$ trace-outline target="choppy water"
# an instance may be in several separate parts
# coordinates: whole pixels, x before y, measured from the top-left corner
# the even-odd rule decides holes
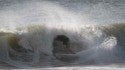
[[[65,1],[59,0],[39,0],[35,1],[35,0],[28,1],[24,0],[20,1],[16,0],[1,0],[0,3],[0,54],[1,68],[16,68],[14,67],[21,68],[38,68],[51,67],[49,68],[56,67],[70,67],[75,66],[75,67],[79,66],[83,67],[92,65],[97,66],[109,65],[109,67],[122,66],[124,66],[125,61],[125,42],[125,12],[125,4],[124,6],[125,1],[123,0],[76,0],[63,0]],[[58,35],[63,35],[67,36],[70,40],[71,49],[75,51],[75,54],[69,54],[65,55],[73,58],[70,59],[74,61],[72,62],[67,62],[61,61],[57,59],[54,57],[52,52],[53,48],[53,44],[54,38]],[[74,59],[73,57],[77,57],[77,59]],[[6,65],[3,64],[8,64]]]

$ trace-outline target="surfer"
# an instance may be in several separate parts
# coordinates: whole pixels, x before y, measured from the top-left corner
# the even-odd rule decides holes
[[[69,54],[73,54],[74,53],[71,49],[69,41],[69,38],[63,35],[58,35],[55,39],[54,37],[53,46],[53,53],[60,53]]]
[[[76,57],[71,54],[75,54],[72,50],[70,44],[69,38],[63,35],[58,35],[55,39],[54,37],[53,46],[53,52],[52,50],[54,57],[55,57],[60,60],[63,61],[68,62],[72,62],[78,57]]]

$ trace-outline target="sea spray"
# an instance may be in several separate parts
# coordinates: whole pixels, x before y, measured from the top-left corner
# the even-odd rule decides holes
[[[66,8],[58,3],[59,2],[45,1],[25,1],[25,3],[15,3],[9,6],[5,6],[0,13],[1,17],[0,18],[1,25],[0,26],[0,32],[1,30],[0,37],[0,47],[2,47],[1,51],[0,56],[1,61],[5,62],[11,65],[22,68],[33,67],[39,67],[62,66],[66,66],[75,64],[79,65],[84,64],[82,65],[89,64],[94,64],[92,65],[101,64],[120,63],[124,63],[125,56],[124,55],[124,44],[124,23],[119,24],[115,25],[116,22],[124,22],[124,19],[123,21],[124,15],[124,9],[120,12],[114,10],[118,10],[122,7],[121,6],[117,7],[117,6],[110,5],[104,2],[100,2],[96,4],[88,3],[84,5],[86,5],[84,9],[83,8],[76,11]],[[63,55],[70,56],[76,56],[79,58],[73,62],[64,62],[55,58],[52,53],[53,47],[53,43],[52,45],[54,38],[59,35],[64,35],[70,39],[70,44],[72,48],[71,49],[76,53],[74,54],[65,54]],[[28,51],[35,51],[32,53],[30,58],[33,59],[32,61],[27,63],[17,60],[17,61],[13,59],[13,61],[8,55],[9,49],[7,48],[11,48],[11,47],[7,40],[9,35],[7,34],[12,34],[16,35],[16,37],[20,39],[16,43],[23,48]],[[72,3],[73,6],[78,5],[78,7],[80,6],[76,3],[77,4]],[[28,57],[23,57],[19,59],[27,58]],[[123,18],[119,16],[119,15],[123,15]],[[108,23],[106,24],[101,24],[103,23]],[[30,54],[25,53],[25,54],[30,55]],[[113,9],[115,13],[112,11]],[[5,56],[4,58],[1,56]],[[16,58],[15,54],[14,57]],[[68,1],[67,4],[69,3]],[[118,19],[116,20],[113,19]],[[108,25],[106,26],[103,25]]]

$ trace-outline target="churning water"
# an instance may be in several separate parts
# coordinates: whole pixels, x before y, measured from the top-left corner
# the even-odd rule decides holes
[[[31,1],[25,0],[1,0],[0,3],[0,62],[1,60],[0,67],[3,68],[9,68],[13,66],[15,67],[22,68],[33,68],[54,67],[64,67],[74,66],[78,67],[78,66],[82,67],[88,65],[108,65],[112,67],[119,66],[119,65],[124,66],[125,60],[125,23],[124,25],[125,19],[125,1],[123,0],[36,0],[38,1],[32,0]],[[73,54],[66,54],[58,55],[58,57],[64,57],[68,58],[73,61],[70,62],[68,59],[65,59],[69,61],[64,61],[56,58],[53,54],[53,48],[54,48],[53,44],[54,38],[58,36],[59,35],[63,35],[69,38],[70,42],[71,50],[75,53]]]

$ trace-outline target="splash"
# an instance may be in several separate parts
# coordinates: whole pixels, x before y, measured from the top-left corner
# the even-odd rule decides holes
[[[22,68],[36,67],[47,66],[56,66],[78,64],[78,65],[83,64],[100,64],[111,63],[120,62],[124,60],[124,56],[121,54],[124,54],[124,50],[121,50],[121,46],[119,49],[119,46],[125,45],[121,42],[125,41],[119,37],[124,36],[124,27],[123,27],[119,30],[122,31],[119,36],[118,34],[118,30],[123,24],[118,24],[117,23],[118,27],[113,24],[107,23],[107,26],[101,25],[100,21],[101,22],[107,22],[105,21],[101,21],[101,20],[107,18],[105,17],[112,18],[113,21],[107,20],[110,22],[115,22],[114,18],[113,17],[109,17],[112,12],[111,10],[108,10],[108,14],[107,12],[106,14],[107,10],[103,8],[107,7],[108,4],[99,3],[94,5],[93,4],[89,4],[90,6],[86,6],[85,5],[86,9],[80,9],[80,12],[73,11],[70,9],[66,8],[58,3],[59,2],[43,1],[25,1],[25,3],[19,3],[13,4],[9,6],[5,6],[0,13],[1,17],[0,18],[0,48],[2,48],[0,53],[0,57],[1,61],[3,61],[11,65]],[[77,59],[73,59],[73,63],[64,62],[55,58],[52,53],[53,47],[53,43],[52,45],[54,38],[59,35],[65,35],[70,41],[71,50],[72,50],[76,53],[74,54],[62,54],[58,56],[62,56],[67,57],[71,59],[75,57],[77,57]],[[92,9],[90,5],[94,6],[94,10],[89,10]],[[92,14],[88,13],[86,13],[90,11],[92,12]],[[16,51],[13,49],[13,45],[15,47]],[[112,7],[113,10],[117,7]],[[123,20],[122,19],[120,20],[119,18],[119,22]],[[101,15],[99,16],[100,11]],[[16,47],[20,47],[22,48],[17,48]],[[100,19],[100,20],[96,20],[96,19]],[[24,57],[24,55],[26,56],[28,57]],[[99,8],[99,10],[96,9]],[[28,61],[30,62],[25,62]]]

